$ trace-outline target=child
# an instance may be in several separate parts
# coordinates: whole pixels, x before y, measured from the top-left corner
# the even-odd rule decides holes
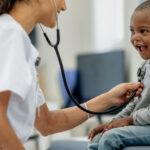
[[[139,5],[135,10],[131,18],[130,28],[131,32],[131,41],[132,45],[136,48],[140,55],[145,61],[141,66],[142,70],[142,76],[141,80],[144,85],[144,89],[140,97],[136,98],[133,102],[129,103],[126,108],[125,108],[109,123],[101,125],[93,130],[89,135],[89,139],[93,140],[89,144],[89,150],[119,150],[127,146],[142,145],[150,145],[150,0],[147,1]],[[96,136],[94,135],[99,134]]]

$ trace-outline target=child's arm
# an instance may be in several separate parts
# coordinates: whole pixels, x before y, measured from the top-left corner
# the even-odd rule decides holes
[[[9,123],[8,119],[7,118],[7,110],[10,94],[10,92],[6,91],[8,92],[1,92],[0,95],[0,149],[5,150],[24,150],[23,146],[22,145],[16,135]]]
[[[122,118],[124,118],[130,116],[131,112],[133,112],[133,110],[139,101],[139,99],[137,98],[135,98],[134,101],[129,103],[121,112],[116,115],[113,119]]]
[[[133,124],[135,125],[139,125],[143,126],[144,125],[150,125],[150,106],[146,108],[142,108],[138,110],[133,113]]]

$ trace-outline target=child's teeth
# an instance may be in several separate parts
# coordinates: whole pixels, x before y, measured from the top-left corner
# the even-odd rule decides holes
[[[143,46],[141,46],[140,49],[143,50],[144,50]]]
[[[140,51],[145,51],[146,50],[146,46],[140,46]]]

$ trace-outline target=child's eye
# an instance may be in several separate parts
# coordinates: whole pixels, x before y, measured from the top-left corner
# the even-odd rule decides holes
[[[133,34],[135,33],[134,29],[130,29],[132,35]]]
[[[147,33],[149,31],[144,29],[143,29],[139,32],[143,33]]]

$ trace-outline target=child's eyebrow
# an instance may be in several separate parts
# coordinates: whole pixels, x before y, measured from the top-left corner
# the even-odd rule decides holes
[[[147,29],[145,28],[149,29],[150,27],[146,26],[138,26],[138,28],[144,28]],[[130,29],[135,28],[133,26],[129,26]]]
[[[133,26],[129,26],[130,29],[135,27],[133,27]]]
[[[139,28],[150,28],[147,26],[139,26]]]

